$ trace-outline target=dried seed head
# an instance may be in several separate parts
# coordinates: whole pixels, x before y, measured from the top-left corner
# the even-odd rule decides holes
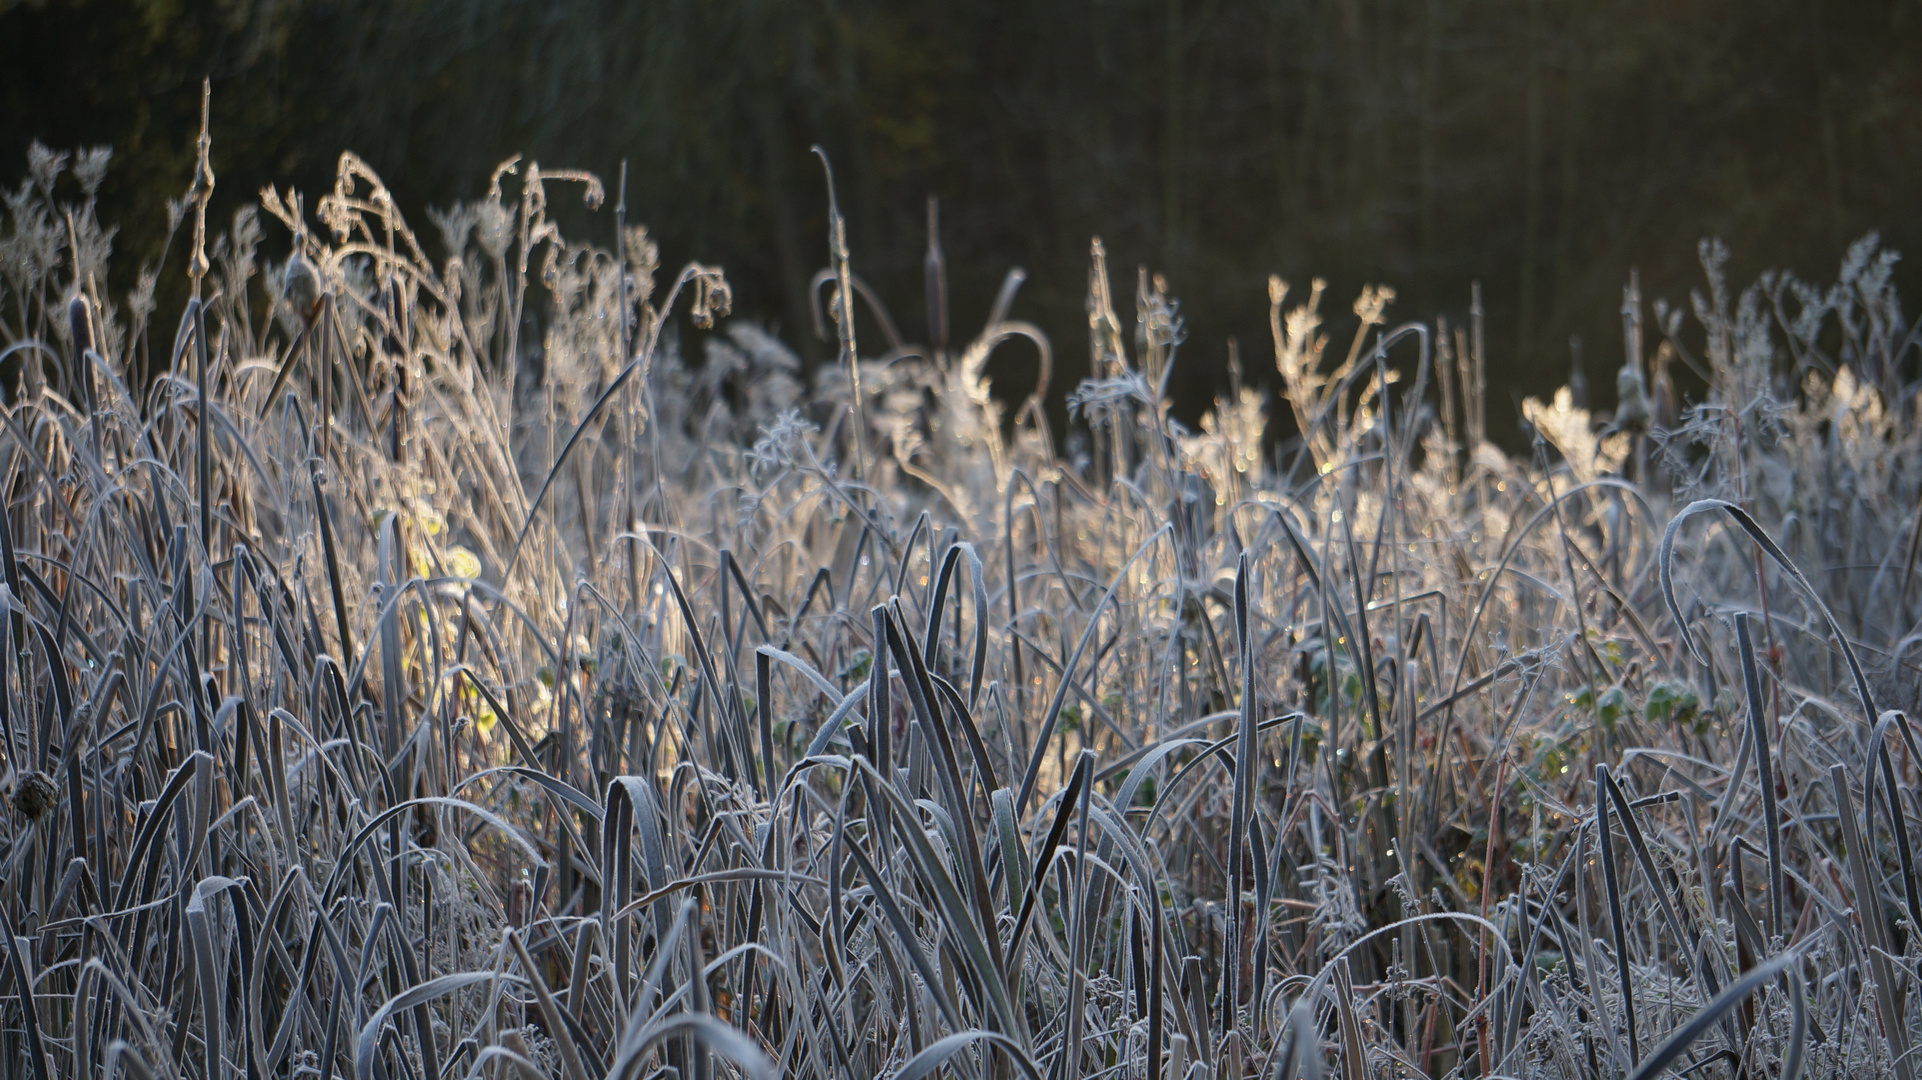
[[[93,384],[87,356],[91,353],[98,357],[101,347],[91,302],[84,293],[77,293],[69,303],[68,311],[73,347],[73,369],[75,380],[84,390],[83,401],[90,415],[94,409]]]
[[[75,356],[80,357],[90,350],[98,351],[99,346],[94,324],[92,306],[88,298],[83,294],[77,294],[70,302],[68,310]]]
[[[312,264],[297,251],[290,258],[285,269],[282,286],[282,296],[304,320],[312,318],[319,301],[320,289],[318,276]]]
[[[36,771],[24,777],[16,786],[12,799],[15,809],[30,820],[37,821],[53,807],[58,797],[58,789],[53,779],[43,772]]]
[[[1645,381],[1641,372],[1632,365],[1624,365],[1618,373],[1618,406],[1615,416],[1615,426],[1621,430],[1638,429],[1646,425],[1650,417],[1650,409]]]

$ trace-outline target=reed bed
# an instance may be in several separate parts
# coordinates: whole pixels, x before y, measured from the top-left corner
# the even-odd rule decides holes
[[[36,153],[0,230],[0,422],[0,725],[10,805],[0,819],[0,1054],[11,1077],[241,1078],[1042,1077],[1911,1077],[1918,1027],[1918,700],[1918,345],[1871,237],[1826,288],[1775,274],[1732,296],[1719,246],[1704,245],[1705,286],[1684,309],[1625,294],[1620,406],[1594,416],[1570,393],[1526,406],[1532,450],[1504,453],[1486,431],[1483,326],[1390,322],[1388,290],[1365,291],[1338,338],[1323,322],[1323,285],[1269,284],[1278,398],[1237,382],[1193,432],[1170,416],[1165,389],[1183,340],[1178,305],[1150,274],[1118,297],[1098,241],[1089,254],[1090,377],[1070,393],[1074,433],[1049,430],[1052,343],[1013,316],[1019,272],[968,338],[931,229],[927,340],[911,341],[860,280],[838,213],[814,295],[839,357],[811,378],[777,338],[736,320],[721,271],[694,263],[674,274],[595,176],[512,161],[422,240],[373,171],[350,153],[318,202],[272,188],[220,230],[203,165],[176,211],[173,261],[192,299],[161,323],[154,273],[123,297],[105,289],[111,238],[91,209],[107,155]],[[986,363],[1005,348],[1039,366],[1038,386],[1018,407],[991,392]],[[582,197],[613,246],[562,237],[548,206]]]

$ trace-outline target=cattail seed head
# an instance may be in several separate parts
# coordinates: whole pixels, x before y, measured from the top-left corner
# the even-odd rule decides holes
[[[68,311],[75,356],[80,357],[90,350],[98,352],[99,347],[91,301],[83,294],[76,294],[69,304]]]
[[[90,415],[94,410],[93,390],[88,354],[100,355],[101,345],[91,302],[84,293],[77,293],[67,306],[73,346],[73,367],[74,381],[84,388],[83,401]]]

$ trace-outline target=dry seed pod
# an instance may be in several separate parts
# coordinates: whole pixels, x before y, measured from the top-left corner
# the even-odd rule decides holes
[[[15,809],[30,820],[37,821],[56,804],[58,797],[58,788],[54,780],[45,773],[36,771],[24,777],[16,786],[12,799]]]
[[[78,294],[70,301],[68,311],[76,359],[88,351],[100,351],[91,302],[84,294]]]
[[[312,263],[296,251],[290,258],[285,269],[282,286],[282,296],[304,321],[312,321],[319,303],[320,289],[318,276]]]
[[[1622,430],[1638,430],[1646,426],[1650,418],[1650,408],[1645,381],[1641,372],[1632,365],[1624,365],[1618,373],[1618,406],[1614,420],[1615,428]]]

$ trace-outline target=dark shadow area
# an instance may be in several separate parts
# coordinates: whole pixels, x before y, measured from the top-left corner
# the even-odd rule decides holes
[[[1056,403],[1087,370],[1085,295],[1090,237],[1107,243],[1118,300],[1132,298],[1137,264],[1165,275],[1191,330],[1172,384],[1180,416],[1191,421],[1226,380],[1227,340],[1237,338],[1248,378],[1271,384],[1265,278],[1327,278],[1330,336],[1344,344],[1354,324],[1347,306],[1365,282],[1395,287],[1389,319],[1465,318],[1471,281],[1484,283],[1492,380],[1490,434],[1515,439],[1515,402],[1564,382],[1578,334],[1598,406],[1608,406],[1621,349],[1621,287],[1636,266],[1646,295],[1684,305],[1701,280],[1696,240],[1718,234],[1731,246],[1737,283],[1769,265],[1830,281],[1849,241],[1874,228],[1898,251],[1922,246],[1922,8],[1915,3],[1762,0],[1758,2],[1332,0],[1234,5],[1187,0],[938,5],[660,2],[551,4],[511,0],[242,0],[218,5],[135,0],[0,1],[0,179],[18,183],[29,143],[114,146],[100,216],[119,225],[116,292],[162,253],[169,200],[189,182],[202,74],[212,76],[217,221],[271,181],[316,195],[330,185],[337,153],[352,148],[381,173],[432,250],[426,209],[480,194],[493,167],[511,155],[599,172],[611,188],[625,158],[629,212],[659,239],[666,266],[694,258],[726,267],[742,314],[765,321],[813,363],[830,354],[811,334],[805,283],[826,260],[824,183],[807,147],[820,142],[834,157],[858,272],[874,285],[909,338],[927,337],[921,273],[926,195],[941,197],[956,339],[973,335],[1010,265],[1029,272],[1012,314],[1041,325],[1056,346]],[[564,215],[573,232],[612,241],[612,213]]]

